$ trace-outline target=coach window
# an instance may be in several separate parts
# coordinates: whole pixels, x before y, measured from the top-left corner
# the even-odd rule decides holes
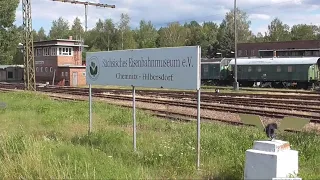
[[[288,66],[288,72],[292,72],[292,66]]]
[[[257,69],[258,72],[261,72],[261,66],[258,66]]]
[[[281,72],[281,66],[277,66],[277,72]]]
[[[250,65],[248,68],[248,72],[251,72],[252,71],[252,67]]]
[[[204,72],[208,72],[208,65],[205,65],[203,70]]]

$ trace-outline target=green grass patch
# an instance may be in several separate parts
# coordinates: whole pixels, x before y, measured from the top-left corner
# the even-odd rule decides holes
[[[64,102],[54,101],[42,95],[36,95],[29,93],[0,93],[0,101],[7,103],[7,109],[0,110],[0,176],[6,179],[22,179],[48,178],[63,179],[67,178],[82,179],[97,179],[101,178],[116,179],[176,179],[243,179],[245,151],[251,147],[254,140],[266,139],[264,133],[259,131],[255,128],[239,127],[210,123],[203,123],[201,127],[201,171],[196,171],[196,124],[167,121],[158,119],[141,111],[137,111],[137,144],[138,152],[134,153],[132,145],[132,110],[97,102],[93,103],[93,134],[87,136],[88,124],[88,102]],[[320,138],[314,134],[287,134],[281,134],[282,139],[289,140],[294,149],[299,150],[299,176],[305,179],[320,179]]]

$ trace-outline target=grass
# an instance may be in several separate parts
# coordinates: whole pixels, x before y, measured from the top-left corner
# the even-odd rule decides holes
[[[138,126],[137,137],[137,153],[133,152],[132,142],[131,111],[127,109],[98,102],[93,103],[93,134],[87,136],[88,102],[63,102],[53,101],[42,95],[36,95],[29,93],[0,93],[0,101],[7,103],[7,109],[0,109],[0,176],[5,179],[38,178],[50,178],[61,179],[65,178],[84,179],[97,179],[101,178],[116,179],[168,179],[187,179],[242,179],[244,166],[245,150],[251,148],[254,140],[265,139],[265,135],[254,128],[240,127],[210,123],[203,123],[201,127],[201,171],[195,170],[196,160],[196,124],[167,121],[158,119],[140,111],[137,111],[137,122]],[[283,140],[289,140],[295,150],[299,150],[299,176],[305,179],[320,179],[320,138],[314,134],[302,134],[281,134]]]

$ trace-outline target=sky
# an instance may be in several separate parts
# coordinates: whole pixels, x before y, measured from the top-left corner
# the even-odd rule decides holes
[[[116,9],[88,6],[88,29],[93,28],[98,19],[104,19],[111,18],[115,23],[119,22],[121,13],[128,13],[131,19],[130,25],[133,29],[139,26],[139,21],[143,19],[147,21],[151,21],[157,27],[165,26],[169,23],[177,21],[181,23],[189,22],[195,20],[201,23],[205,21],[212,21],[220,24],[227,12],[234,8],[234,0],[90,0],[93,2],[115,5]],[[237,0],[237,7],[246,12],[251,22],[250,28],[255,34],[259,32],[263,33],[267,31],[268,26],[273,19],[277,17],[282,21],[290,26],[301,23],[306,24],[320,25],[320,0]],[[48,35],[53,21],[61,17],[69,21],[70,27],[75,18],[79,17],[84,27],[84,18],[85,10],[84,5],[53,1],[51,0],[32,0],[32,28],[37,30],[42,26]],[[18,9],[17,7],[15,25],[22,25],[22,11],[21,0]]]

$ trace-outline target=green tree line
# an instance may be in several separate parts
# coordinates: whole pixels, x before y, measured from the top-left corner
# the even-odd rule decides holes
[[[85,32],[82,24],[79,18],[75,18],[71,23],[61,17],[53,21],[51,28],[47,34],[42,26],[39,30],[33,30],[34,41],[54,39],[67,39],[70,35],[75,39],[84,39],[84,43],[89,46],[85,51],[101,51],[127,49],[164,47],[183,46],[200,45],[202,50],[202,57],[221,57],[216,53],[221,53],[223,57],[232,57],[234,49],[234,22],[233,9],[227,13],[220,24],[209,21],[200,24],[195,21],[182,24],[178,22],[173,22],[157,29],[151,21],[141,20],[139,27],[133,28],[129,26],[131,20],[129,14],[121,14],[120,21],[116,23],[113,19],[99,19],[94,28]],[[283,41],[306,40],[320,39],[320,27],[314,25],[298,24],[291,27],[283,22],[278,18],[273,19],[268,26],[268,30],[265,34],[259,33],[255,34],[250,31],[251,22],[246,12],[237,9],[237,23],[238,43],[251,42],[266,42]],[[21,51],[17,48],[18,44],[23,40],[23,30],[21,26],[17,27],[13,25],[15,17],[15,11],[18,5],[19,0],[12,0],[5,4],[0,1],[0,5],[5,11],[0,10],[0,64],[22,64],[23,62]]]

